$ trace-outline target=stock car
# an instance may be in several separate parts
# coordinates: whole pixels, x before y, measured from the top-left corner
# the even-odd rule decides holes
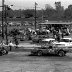
[[[35,46],[35,48],[31,50],[31,54],[34,55],[36,55],[41,56],[45,54],[52,54],[56,55],[61,56],[61,57],[66,55],[67,52],[69,52],[69,49],[64,47],[57,47],[57,44],[56,46],[54,45],[55,46],[51,45],[45,46],[47,45],[39,47],[36,48]]]

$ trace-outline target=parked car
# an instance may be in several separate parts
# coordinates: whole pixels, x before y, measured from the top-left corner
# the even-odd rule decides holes
[[[35,48],[31,51],[31,54],[34,55],[42,56],[44,54],[52,54],[60,56],[65,56],[66,53],[69,52],[69,49],[64,47],[65,48],[61,47],[57,47],[57,45],[55,46],[50,45],[46,46],[43,46]]]
[[[63,45],[67,47],[72,47],[72,38],[62,38],[59,43],[57,40],[57,42],[53,42],[53,44],[58,44]]]
[[[54,42],[56,40],[52,38],[46,38],[44,39],[40,42],[45,43]]]
[[[32,37],[32,42],[37,43],[39,43],[40,42],[42,38],[38,36],[37,36],[33,38]]]
[[[37,31],[36,33],[38,34],[34,37],[32,39],[33,42],[40,43],[43,39],[48,38],[48,32],[44,31]]]

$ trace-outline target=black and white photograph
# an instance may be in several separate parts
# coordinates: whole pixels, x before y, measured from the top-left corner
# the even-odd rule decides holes
[[[0,72],[72,72],[72,0],[0,0]]]

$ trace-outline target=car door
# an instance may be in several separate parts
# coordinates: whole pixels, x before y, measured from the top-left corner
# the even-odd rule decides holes
[[[48,52],[48,47],[42,47],[41,50],[43,53],[43,54],[47,54]]]
[[[48,53],[50,54],[54,54],[55,52],[54,48],[51,46],[48,48]]]

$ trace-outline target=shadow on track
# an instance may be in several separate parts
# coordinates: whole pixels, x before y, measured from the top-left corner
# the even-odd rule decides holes
[[[33,58],[39,58],[43,59],[43,58],[48,60],[55,61],[72,61],[72,56],[71,56],[68,54],[64,55],[66,56],[61,57],[57,55],[51,54],[39,56],[35,55],[28,54],[30,55],[27,55]]]

